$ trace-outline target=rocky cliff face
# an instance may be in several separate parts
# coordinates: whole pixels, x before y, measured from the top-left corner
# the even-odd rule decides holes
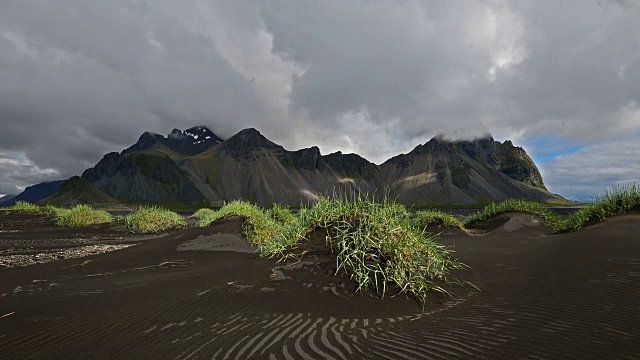
[[[455,147],[480,163],[493,168],[503,173],[513,179],[522,183],[546,190],[542,177],[537,167],[533,161],[521,147],[515,147],[512,142],[508,140],[502,143],[495,141],[489,134],[488,136],[472,141],[462,141],[454,142]]]
[[[223,140],[205,126],[199,126],[184,130],[174,129],[165,137],[161,135],[149,132],[145,132],[139,139],[137,143],[124,150],[123,154],[154,150],[165,151],[169,150],[178,154],[185,155],[195,155],[223,141]]]
[[[385,185],[401,202],[408,203],[461,204],[473,204],[515,198],[521,198],[545,202],[552,201],[563,201],[561,197],[550,193],[546,190],[538,169],[522,148],[516,148],[509,142],[502,143],[495,141],[490,136],[471,141],[446,141],[440,136],[432,139],[424,145],[420,145],[408,154],[399,155],[380,165]]]
[[[225,141],[196,156],[185,158],[180,165],[189,171],[195,181],[207,196],[208,200],[214,204],[220,204],[224,201],[240,198],[266,205],[277,203],[296,206],[312,201],[320,194],[330,194],[334,191],[347,191],[359,188],[368,191],[374,189],[375,185],[369,179],[362,177],[351,177],[359,171],[366,172],[366,168],[375,168],[374,164],[370,163],[356,155],[346,156],[344,160],[338,159],[344,155],[335,154],[322,157],[317,147],[293,151],[288,151],[267,139],[255,129],[246,129]],[[357,169],[352,165],[358,163]]]
[[[418,146],[411,153],[399,155],[378,166],[355,154],[343,154],[339,152],[323,156],[318,147],[289,151],[267,139],[256,129],[246,129],[224,141],[203,126],[183,131],[175,130],[166,137],[150,133],[144,133],[136,144],[122,152],[108,154],[94,167],[85,171],[81,178],[108,196],[123,201],[178,203],[197,203],[203,201],[216,205],[239,198],[265,205],[276,203],[295,206],[312,201],[319,195],[358,190],[368,192],[388,193],[404,203],[415,204],[471,204],[514,197],[544,201],[558,201],[563,199],[546,191],[538,169],[522,148],[516,147],[509,141],[499,143],[489,136],[472,141],[447,141],[440,137]]]

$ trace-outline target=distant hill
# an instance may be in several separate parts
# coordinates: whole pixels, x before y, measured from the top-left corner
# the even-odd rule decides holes
[[[75,176],[63,183],[59,191],[39,201],[40,204],[44,204],[69,207],[81,204],[106,205],[117,203],[118,202],[98,189],[91,183],[76,176]]]
[[[59,191],[62,185],[66,180],[58,180],[60,181],[46,182],[27,187],[23,192],[7,200],[0,200],[0,206],[4,207],[8,207],[14,205],[18,201],[24,201],[34,203],[39,201]]]
[[[9,200],[13,199],[16,195],[5,195],[1,197],[0,198],[0,206],[4,206],[2,204],[9,201]]]
[[[560,196],[549,193],[535,164],[522,148],[514,146],[510,141],[497,142],[490,135],[471,141],[447,141],[441,136],[436,137],[407,154],[400,154],[377,166],[356,154],[335,153],[322,156],[317,146],[291,152],[267,139],[257,129],[245,129],[225,141],[203,126],[182,131],[175,129],[167,136],[144,132],[137,143],[120,153],[109,153],[92,168],[86,170],[81,176],[82,186],[70,187],[57,196],[67,202],[77,197],[89,200],[184,204],[195,204],[205,202],[216,205],[235,199],[245,199],[263,205],[276,203],[295,206],[314,200],[318,195],[353,190],[389,195],[406,204],[451,204],[455,205],[474,204],[511,198],[520,198],[553,203],[567,201]]]

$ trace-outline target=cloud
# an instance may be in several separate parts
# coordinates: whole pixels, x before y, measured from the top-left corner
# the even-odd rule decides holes
[[[640,184],[640,164],[638,160],[640,152],[640,144],[634,138],[622,141],[588,146],[572,154],[559,156],[552,160],[539,165],[548,187],[551,191],[562,194],[568,198],[581,201],[590,200],[594,195],[601,194],[603,190],[616,186],[635,183]]]
[[[24,190],[24,187],[17,184],[30,184],[34,179],[38,182],[50,181],[59,179],[60,174],[57,170],[50,168],[41,168],[25,157],[24,153],[12,153],[0,152],[0,194],[17,194]]]
[[[408,0],[404,1],[335,0],[309,1],[264,0],[212,1],[146,1],[25,0],[2,5],[0,24],[0,151],[24,153],[23,165],[56,170],[61,178],[73,175],[96,163],[106,152],[119,151],[133,143],[144,130],[167,133],[172,129],[204,124],[224,138],[245,127],[258,127],[263,134],[291,150],[318,144],[322,151],[356,151],[377,164],[400,152],[406,152],[441,131],[454,138],[468,138],[491,131],[498,139],[511,139],[536,154],[549,154],[545,147],[576,148],[612,143],[631,135],[640,135],[640,44],[636,34],[640,33],[640,8],[635,1],[482,1],[470,3]],[[6,180],[21,187],[42,179],[35,175],[28,180]],[[558,140],[552,145],[537,144],[535,138],[551,137]]]

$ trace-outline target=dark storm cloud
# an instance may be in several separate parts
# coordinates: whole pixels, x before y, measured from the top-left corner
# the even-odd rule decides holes
[[[23,0],[0,5],[0,170],[6,173],[0,193],[57,175],[70,176],[93,164],[106,152],[118,151],[134,142],[143,131],[167,132],[173,128],[205,124],[224,137],[251,125],[289,149],[319,144],[323,151],[355,151],[378,163],[443,131],[453,137],[471,137],[489,131],[498,138],[523,143],[548,136],[584,148],[571,156],[586,159],[592,149],[617,155],[612,144],[640,134],[640,8],[637,1],[533,1],[521,2],[361,1],[148,1],[47,1]],[[560,159],[544,169],[552,189],[563,189],[571,178],[552,175],[570,167]],[[600,179],[609,181],[611,172],[603,168]],[[571,167],[571,173],[580,178],[581,168]],[[629,174],[618,173],[617,181],[628,180]],[[545,153],[544,149],[531,148],[534,153]]]
[[[24,152],[38,166],[58,169],[62,177],[75,174],[92,165],[106,152],[121,149],[133,143],[144,130],[164,132],[174,127],[183,127],[206,123],[219,123],[222,133],[235,128],[229,125],[238,118],[260,119],[259,101],[250,85],[228,66],[210,41],[181,24],[162,17],[151,21],[145,17],[153,15],[127,3],[68,1],[62,6],[56,2],[27,2],[10,2],[0,13],[0,115],[3,130],[0,134],[1,149]],[[163,43],[154,41],[156,35]]]

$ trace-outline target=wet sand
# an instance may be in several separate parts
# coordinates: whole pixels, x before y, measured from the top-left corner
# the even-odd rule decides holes
[[[5,225],[0,233],[0,245],[25,238],[26,247],[45,249],[64,242],[106,242],[110,244],[137,244],[127,248],[96,255],[27,266],[0,269],[0,359],[42,358],[81,359],[103,358],[196,359],[297,359],[302,358],[363,359],[480,359],[640,359],[640,214],[624,215],[570,234],[549,235],[549,230],[526,214],[506,214],[476,229],[473,236],[446,230],[440,236],[471,269],[454,275],[479,287],[481,291],[452,287],[457,299],[434,293],[423,310],[416,302],[401,295],[380,300],[368,295],[352,294],[353,286],[348,280],[333,276],[335,265],[323,247],[321,233],[314,238],[315,242],[298,250],[306,252],[301,262],[282,263],[258,257],[239,235],[242,226],[239,218],[221,221],[208,228],[191,228],[155,238],[135,239],[110,227],[75,230],[53,234],[44,222],[21,228],[17,234]]]

